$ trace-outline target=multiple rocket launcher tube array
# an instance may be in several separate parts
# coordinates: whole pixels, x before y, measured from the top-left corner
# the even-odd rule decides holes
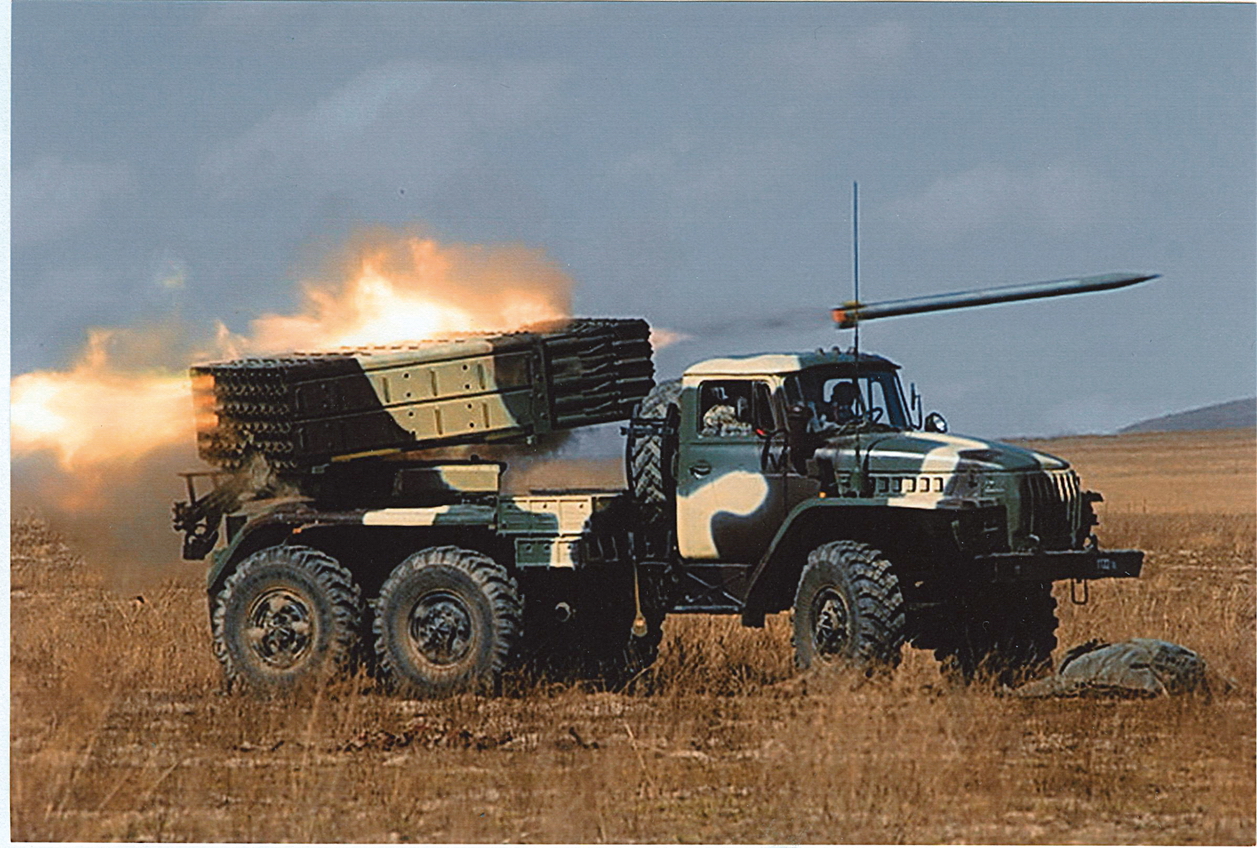
[[[654,384],[649,324],[639,319],[575,319],[565,324],[512,333],[472,336],[400,346],[245,359],[194,366],[191,370],[200,458],[226,471],[244,468],[257,454],[276,470],[300,469],[331,460],[392,451],[520,439],[583,426],[625,420]]]

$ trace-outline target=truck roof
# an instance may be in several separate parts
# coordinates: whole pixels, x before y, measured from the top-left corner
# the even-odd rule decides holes
[[[723,375],[736,376],[770,374],[786,374],[817,366],[847,364],[852,364],[857,361],[854,352],[831,348],[799,353],[762,353],[709,359],[690,366],[685,372],[685,376],[714,376]],[[861,352],[859,356],[859,365],[881,370],[898,369],[898,365],[879,355]]]

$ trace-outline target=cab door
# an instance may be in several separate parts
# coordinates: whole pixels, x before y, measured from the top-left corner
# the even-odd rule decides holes
[[[756,563],[762,556],[784,517],[784,474],[774,452],[765,450],[765,442],[777,428],[768,381],[742,378],[705,379],[692,388],[694,402],[683,404],[677,468],[677,545],[683,558],[728,563]]]

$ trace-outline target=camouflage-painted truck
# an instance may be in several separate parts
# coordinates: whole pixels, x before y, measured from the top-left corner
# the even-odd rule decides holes
[[[260,689],[289,688],[364,660],[396,690],[423,697],[492,686],[510,669],[526,665],[623,684],[654,662],[668,613],[736,613],[747,626],[762,626],[767,615],[793,609],[794,646],[800,667],[829,660],[871,670],[897,665],[905,643],[934,650],[947,674],[964,681],[981,675],[1008,682],[1047,671],[1057,639],[1053,581],[1138,576],[1142,552],[1101,550],[1093,531],[1098,494],[1085,491],[1065,460],[1011,445],[948,434],[943,419],[904,394],[894,362],[853,349],[727,357],[694,364],[679,378],[654,385],[647,325],[643,321],[583,320],[561,327],[389,349],[217,363],[193,368],[201,456],[222,470],[187,474],[189,499],[174,506],[186,558],[212,557],[207,586],[215,650],[229,681]],[[502,491],[504,463],[468,454],[496,442],[522,446],[564,428],[625,419],[627,490]],[[872,308],[850,303],[834,317],[847,326]],[[199,496],[196,479],[209,476],[215,486]]]

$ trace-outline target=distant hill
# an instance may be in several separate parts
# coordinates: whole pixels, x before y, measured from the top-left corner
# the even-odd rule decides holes
[[[1161,431],[1229,429],[1236,428],[1257,428],[1257,398],[1248,398],[1166,415],[1138,422],[1119,429],[1118,433],[1135,433]]]

